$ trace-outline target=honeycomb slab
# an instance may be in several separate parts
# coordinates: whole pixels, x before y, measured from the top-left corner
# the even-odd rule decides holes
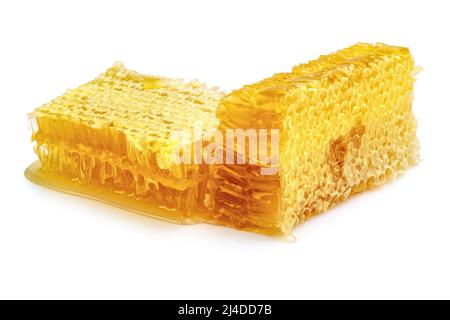
[[[208,89],[205,85],[198,82],[185,82],[175,79],[142,75],[126,69],[122,64],[118,63],[94,80],[66,93],[31,113],[30,118],[33,134],[32,138],[36,143],[35,150],[38,156],[40,165],[39,172],[28,172],[28,176],[42,182],[45,175],[49,176],[48,181],[59,181],[57,189],[64,189],[60,179],[54,180],[55,176],[66,178],[68,182],[66,188],[73,191],[73,182],[89,186],[93,191],[99,189],[109,193],[124,194],[136,201],[147,203],[151,207],[155,206],[168,211],[168,215],[174,217],[173,210],[177,212],[179,221],[189,221],[205,212],[204,199],[206,195],[207,169],[204,165],[176,164],[171,157],[184,141],[180,138],[176,139],[175,133],[190,130],[194,123],[198,123],[204,128],[203,132],[205,141],[217,129],[218,121],[215,115],[215,109],[223,93],[216,89]],[[151,214],[151,210],[146,210],[146,214]]]
[[[94,80],[73,90],[34,111],[30,116],[39,162],[28,169],[27,176],[35,182],[60,190],[92,197],[139,212],[178,222],[207,222],[270,235],[289,235],[294,227],[313,215],[326,210],[354,194],[384,183],[416,163],[419,158],[419,147],[416,135],[416,121],[412,112],[413,89],[415,69],[414,61],[408,49],[380,44],[365,44],[361,43],[296,67],[289,72],[278,74],[227,94],[199,83],[141,75],[117,64]],[[197,144],[203,149],[219,136],[226,136],[227,130],[240,130],[245,133],[277,130],[277,140],[266,137],[268,150],[276,144],[277,164],[261,161],[259,150],[256,161],[249,152],[249,139],[233,141],[233,151],[228,144],[215,150],[214,154],[233,155],[243,162],[179,163],[173,161],[174,150]],[[194,124],[202,127],[201,136],[192,135],[193,139],[184,140],[175,133],[195,130]],[[263,174],[263,169],[273,169],[270,174]]]

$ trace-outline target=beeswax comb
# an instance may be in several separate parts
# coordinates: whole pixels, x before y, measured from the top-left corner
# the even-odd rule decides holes
[[[30,116],[39,161],[28,168],[25,175],[33,181],[60,190],[92,197],[142,213],[183,223],[203,221],[271,235],[288,235],[295,226],[314,214],[324,211],[353,194],[384,183],[418,161],[418,142],[416,136],[416,122],[412,112],[412,94],[414,79],[414,61],[408,49],[380,44],[358,44],[294,68],[288,73],[282,73],[232,92],[223,98],[223,93],[194,82],[188,83],[164,78],[139,75],[118,64],[93,81],[67,93],[33,112]],[[193,122],[201,125],[203,132],[200,144],[207,144],[219,131],[225,137],[227,129],[258,130],[276,129],[278,133],[278,161],[275,166],[259,161],[250,164],[247,146],[234,144],[234,154],[246,160],[244,164],[174,164],[170,155],[184,142],[173,138],[173,133],[193,128]],[[262,174],[262,168],[276,169],[270,174]],[[228,152],[229,145],[219,152]]]
[[[33,132],[32,140],[36,142],[35,150],[40,161],[28,169],[27,176],[33,181],[63,191],[88,196],[146,214],[178,222],[192,222],[203,217],[206,192],[207,167],[199,165],[178,165],[172,161],[173,152],[183,141],[175,138],[173,134],[192,127],[197,122],[202,126],[204,138],[216,131],[218,121],[215,116],[215,110],[223,93],[215,88],[211,89],[196,81],[185,83],[181,80],[142,75],[127,69],[120,63],[116,64],[92,81],[66,93],[36,110],[29,116]]]
[[[408,49],[380,44],[368,44],[361,43],[302,65],[295,66],[290,73],[281,73],[233,92],[222,99],[216,112],[220,122],[219,130],[223,132],[230,128],[251,129],[279,129],[279,167],[276,175],[261,175],[258,166],[226,164],[213,166],[210,186],[213,197],[213,211],[219,221],[223,220],[251,230],[273,234],[289,234],[293,227],[315,214],[325,211],[351,195],[384,183],[419,161],[419,146],[416,134],[416,120],[412,112],[413,89],[415,70],[413,59]]]

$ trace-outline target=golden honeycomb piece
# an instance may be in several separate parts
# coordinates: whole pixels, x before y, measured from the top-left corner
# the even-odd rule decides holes
[[[173,134],[192,127],[194,123],[200,123],[204,130],[205,139],[217,129],[218,121],[215,117],[215,110],[223,93],[216,89],[208,89],[205,85],[195,81],[186,83],[181,80],[141,75],[127,69],[122,64],[118,63],[94,80],[66,93],[31,113],[30,118],[40,168],[27,172],[32,180],[51,186],[57,184],[58,188],[88,195],[97,190],[95,197],[117,204],[153,215],[157,212],[160,217],[182,222],[186,222],[196,218],[197,212],[206,210],[203,204],[206,193],[207,168],[203,165],[176,164],[172,160],[173,151],[184,141],[175,138]]]
[[[419,156],[419,147],[416,135],[416,120],[412,112],[413,89],[415,69],[413,59],[408,49],[380,44],[373,45],[360,43],[314,61],[294,67],[290,73],[281,73],[233,92],[222,99],[216,112],[222,132],[230,128],[251,129],[268,129],[275,128],[279,130],[279,167],[276,175],[261,175],[255,166],[228,164],[213,166],[212,174],[214,178],[209,182],[213,197],[213,212],[217,220],[249,230],[271,234],[289,234],[295,226],[314,214],[325,211],[351,195],[384,183],[407,168],[417,163]]]

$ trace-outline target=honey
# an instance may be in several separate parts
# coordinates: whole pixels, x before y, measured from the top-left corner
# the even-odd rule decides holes
[[[380,44],[359,44],[295,67],[289,72],[277,74],[260,82],[245,86],[228,94],[200,83],[142,75],[116,64],[96,79],[68,92],[34,111],[30,116],[39,162],[27,169],[27,176],[35,182],[64,191],[88,196],[142,213],[177,222],[207,222],[270,235],[289,235],[294,227],[313,215],[325,211],[354,194],[385,183],[416,163],[419,158],[419,146],[416,134],[416,121],[412,111],[413,89],[415,70],[414,61],[408,49]],[[233,141],[233,149],[226,143],[212,152],[215,161],[176,162],[174,158],[182,148],[185,155],[193,150],[191,159],[196,159],[194,145],[201,147],[200,158],[206,154],[205,147],[219,136],[227,137],[227,130],[237,130],[247,135],[245,139]],[[259,144],[263,139],[277,161],[265,162],[249,151],[252,132],[257,134]],[[202,128],[201,134],[185,139],[177,133],[195,131],[196,125]],[[242,161],[216,161],[221,155]],[[261,132],[269,134],[262,139]]]

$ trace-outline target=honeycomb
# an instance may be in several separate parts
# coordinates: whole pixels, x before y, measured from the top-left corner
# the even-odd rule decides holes
[[[202,126],[205,142],[216,130],[218,122],[215,116],[215,110],[223,93],[215,88],[209,89],[203,84],[196,81],[185,83],[181,80],[141,75],[127,69],[119,62],[94,80],[66,93],[31,113],[30,118],[33,134],[32,138],[36,143],[35,149],[42,167],[40,171],[47,174],[62,175],[73,181],[126,194],[136,199],[155,203],[164,208],[177,211],[183,216],[190,216],[192,212],[202,208],[206,192],[207,171],[204,165],[176,164],[172,158],[175,148],[181,148],[182,139],[176,139],[174,133],[189,129],[196,123]]]
[[[415,69],[413,59],[408,49],[380,44],[365,44],[361,43],[302,65],[295,66],[291,72],[276,74],[272,77],[234,91],[222,99],[216,112],[220,122],[219,129],[223,132],[229,128],[279,128],[279,167],[276,175],[262,175],[251,165],[226,164],[213,166],[212,173],[213,179],[209,183],[213,198],[213,211],[217,220],[238,225],[244,229],[271,234],[289,234],[295,226],[315,214],[325,211],[351,195],[382,184],[416,163],[419,158],[419,147],[416,135],[416,121],[412,111],[413,89]]]
[[[131,200],[115,201],[126,207],[149,213],[155,208],[164,210],[160,215],[184,222],[202,221],[270,235],[289,235],[294,227],[313,215],[325,211],[354,194],[384,183],[419,161],[419,148],[412,106],[415,65],[409,49],[381,44],[359,44],[295,67],[289,72],[277,74],[260,82],[245,86],[226,95],[216,88],[208,89],[204,84],[160,77],[144,76],[116,64],[96,79],[59,97],[34,111],[30,116],[39,164],[28,176],[36,182],[105,200],[119,195]],[[249,131],[267,130],[267,150],[276,145],[278,160],[276,164],[261,160],[261,149],[256,156],[249,153],[249,140],[237,140],[214,151],[216,155],[243,159],[242,163],[228,162],[181,164],[173,161],[173,154],[183,146],[200,143],[202,148],[214,140],[219,132],[224,137],[229,129]],[[195,130],[196,125],[203,129],[201,136],[186,141],[173,133]],[[278,132],[277,140],[272,140],[273,130]],[[270,169],[271,174],[264,174],[262,169]]]

